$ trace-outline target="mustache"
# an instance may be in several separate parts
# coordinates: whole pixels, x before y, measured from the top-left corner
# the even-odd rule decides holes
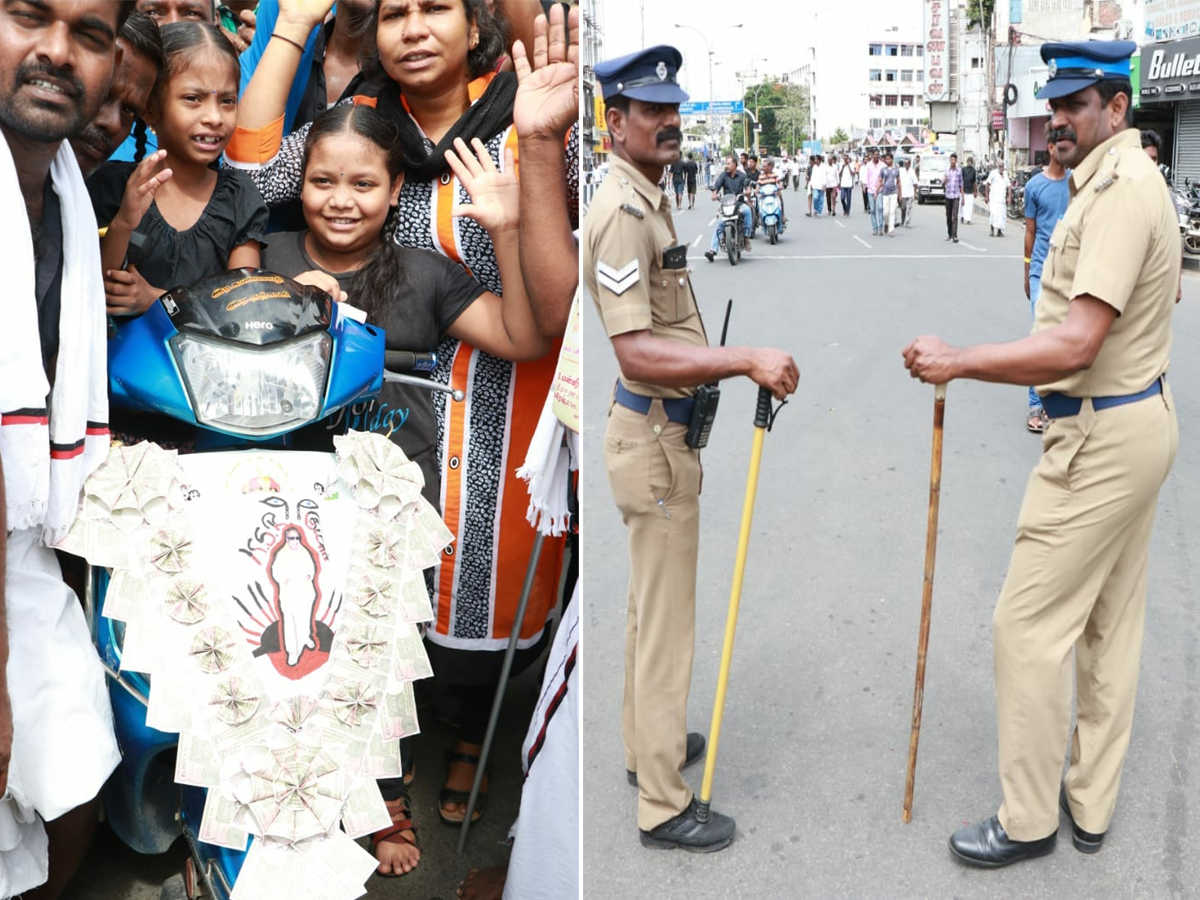
[[[1068,140],[1073,142],[1077,142],[1077,136],[1073,130],[1067,127],[1052,129],[1048,136],[1049,141],[1056,143],[1063,140]]]
[[[16,78],[19,83],[27,81],[39,75],[44,75],[63,86],[68,96],[78,99],[84,92],[84,86],[71,70],[59,68],[49,64],[40,63],[23,64],[17,68]]]
[[[111,135],[106,132],[88,125],[78,133],[77,137],[86,143],[99,150],[106,156],[110,155],[116,148],[116,144]]]
[[[681,129],[674,127],[669,127],[660,132],[656,136],[656,143],[659,145],[667,141],[673,140],[682,143],[682,134]]]

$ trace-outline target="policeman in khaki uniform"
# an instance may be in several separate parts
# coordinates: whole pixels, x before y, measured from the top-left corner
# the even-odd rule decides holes
[[[1062,164],[1072,169],[1069,207],[1052,235],[1033,332],[1028,338],[1002,345],[951,348],[934,337],[917,338],[903,353],[912,376],[937,384],[961,377],[1014,384],[1035,384],[1051,421],[1043,437],[1044,453],[1028,481],[1009,570],[993,619],[1002,804],[997,816],[955,832],[949,841],[954,855],[971,864],[993,867],[1049,853],[1055,848],[1060,808],[1071,825],[1074,847],[1088,854],[1099,850],[1112,817],[1130,736],[1145,615],[1149,545],[1158,495],[1177,453],[1178,427],[1166,375],[1180,265],[1176,217],[1165,183],[1140,146],[1138,131],[1129,127],[1131,42],[1045,43],[1040,50],[1051,76],[1038,96],[1051,102],[1051,134]],[[1063,744],[1070,723],[1073,661],[1077,691],[1077,721],[1071,742],[1069,770],[1061,783]]]
[[[629,532],[630,576],[627,615],[623,733],[628,780],[639,785],[638,824],[644,846],[709,851],[727,846],[733,838],[734,820],[715,812],[704,824],[696,820],[694,797],[679,770],[702,757],[704,737],[686,732],[686,712],[694,648],[695,595],[701,470],[699,452],[685,443],[697,385],[744,374],[780,398],[795,391],[800,374],[791,356],[778,350],[709,346],[690,282],[686,247],[677,241],[668,199],[655,184],[663,168],[679,158],[682,138],[678,104],[688,98],[675,81],[682,57],[673,47],[659,46],[597,64],[615,158],[589,209],[583,231],[585,281],[616,354],[622,376],[615,387],[606,434],[606,461],[613,493]]]

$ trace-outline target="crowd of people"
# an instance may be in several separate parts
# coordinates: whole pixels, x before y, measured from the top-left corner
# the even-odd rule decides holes
[[[425,573],[436,618],[425,637],[436,680],[458,699],[459,740],[449,750],[437,817],[461,826],[536,534],[526,520],[527,490],[514,471],[528,448],[550,386],[578,272],[555,261],[575,257],[578,220],[578,9],[539,0],[338,0],[267,0],[218,8],[214,0],[10,2],[1,9],[0,187],[29,214],[21,218],[19,358],[5,354],[0,400],[4,421],[0,457],[8,556],[0,556],[15,664],[25,645],[69,646],[79,665],[21,659],[24,668],[62,670],[51,692],[80,696],[75,713],[45,720],[24,683],[2,681],[7,654],[0,626],[0,791],[7,773],[10,797],[0,807],[0,817],[30,826],[25,844],[0,846],[0,896],[44,885],[37,896],[56,897],[87,849],[98,789],[118,759],[102,674],[76,599],[49,548],[70,523],[80,483],[106,455],[110,437],[188,441],[150,417],[107,412],[104,341],[108,329],[144,312],[166,289],[234,268],[262,266],[356,306],[386,331],[388,350],[438,351],[437,379],[465,391],[468,401],[452,411],[427,390],[388,383],[379,398],[305,429],[307,448],[331,450],[334,434],[380,426],[422,468],[426,498],[439,507],[455,539],[441,565]],[[380,875],[401,876],[419,864],[421,851],[410,793],[411,748],[401,744],[403,777],[380,782],[393,823],[370,841]],[[547,646],[562,579],[566,540],[552,537],[542,545],[512,673],[527,669]],[[21,606],[55,596],[64,624],[41,619],[27,634]],[[487,776],[471,821],[486,812]],[[380,411],[404,408],[403,426]],[[19,432],[31,409],[36,435]]]

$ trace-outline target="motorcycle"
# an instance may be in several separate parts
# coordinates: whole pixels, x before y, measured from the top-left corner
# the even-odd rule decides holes
[[[784,231],[781,200],[778,195],[780,187],[776,184],[764,184],[759,187],[758,194],[758,208],[762,226],[771,244],[776,244],[778,236]]]
[[[1181,236],[1185,252],[1195,255],[1200,255],[1200,199],[1195,196],[1196,188],[1189,184],[1187,190],[1175,189],[1171,192],[1176,209]]]
[[[736,266],[740,258],[743,245],[746,239],[744,221],[742,211],[743,199],[740,195],[724,194],[721,198],[719,221],[721,225],[719,231],[719,242],[721,251],[726,253],[731,264]]]
[[[347,304],[336,303],[322,291],[262,270],[238,269],[165,293],[143,315],[123,322],[109,343],[110,394],[114,406],[161,414],[196,427],[196,454],[223,451],[203,458],[232,457],[245,461],[247,448],[290,450],[295,431],[379,394],[384,379],[447,392],[460,401],[463,393],[409,373],[434,371],[435,355],[385,351],[383,332],[356,319]],[[178,735],[149,725],[151,677],[121,664],[127,649],[125,622],[104,615],[110,587],[110,571],[94,565],[85,603],[95,645],[104,666],[122,760],[101,794],[108,823],[123,842],[141,854],[163,854],[182,833],[189,849],[184,871],[162,885],[161,900],[191,900],[199,896],[229,900],[248,853],[200,840],[208,788],[176,783]],[[277,506],[284,501],[269,496],[259,502]],[[324,525],[328,533],[337,523],[331,517]],[[266,639],[254,655],[267,654]]]

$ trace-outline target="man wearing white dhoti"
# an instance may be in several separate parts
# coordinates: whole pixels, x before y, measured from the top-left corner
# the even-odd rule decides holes
[[[102,666],[93,647],[79,600],[65,582],[52,546],[64,537],[75,515],[82,480],[104,459],[108,448],[105,340],[105,301],[95,219],[75,156],[65,140],[92,119],[108,94],[117,60],[116,33],[135,4],[105,0],[61,0],[55,3],[3,3],[0,8],[0,243],[8,254],[4,346],[0,353],[0,457],[2,461],[5,547],[0,620],[0,736],[0,897],[56,898],[85,855],[97,818],[93,800],[119,760]]]
[[[1007,208],[1011,198],[1011,190],[1010,183],[1005,173],[1003,160],[999,160],[986,181],[986,192],[989,214],[990,235],[1002,237],[1007,218]]]

